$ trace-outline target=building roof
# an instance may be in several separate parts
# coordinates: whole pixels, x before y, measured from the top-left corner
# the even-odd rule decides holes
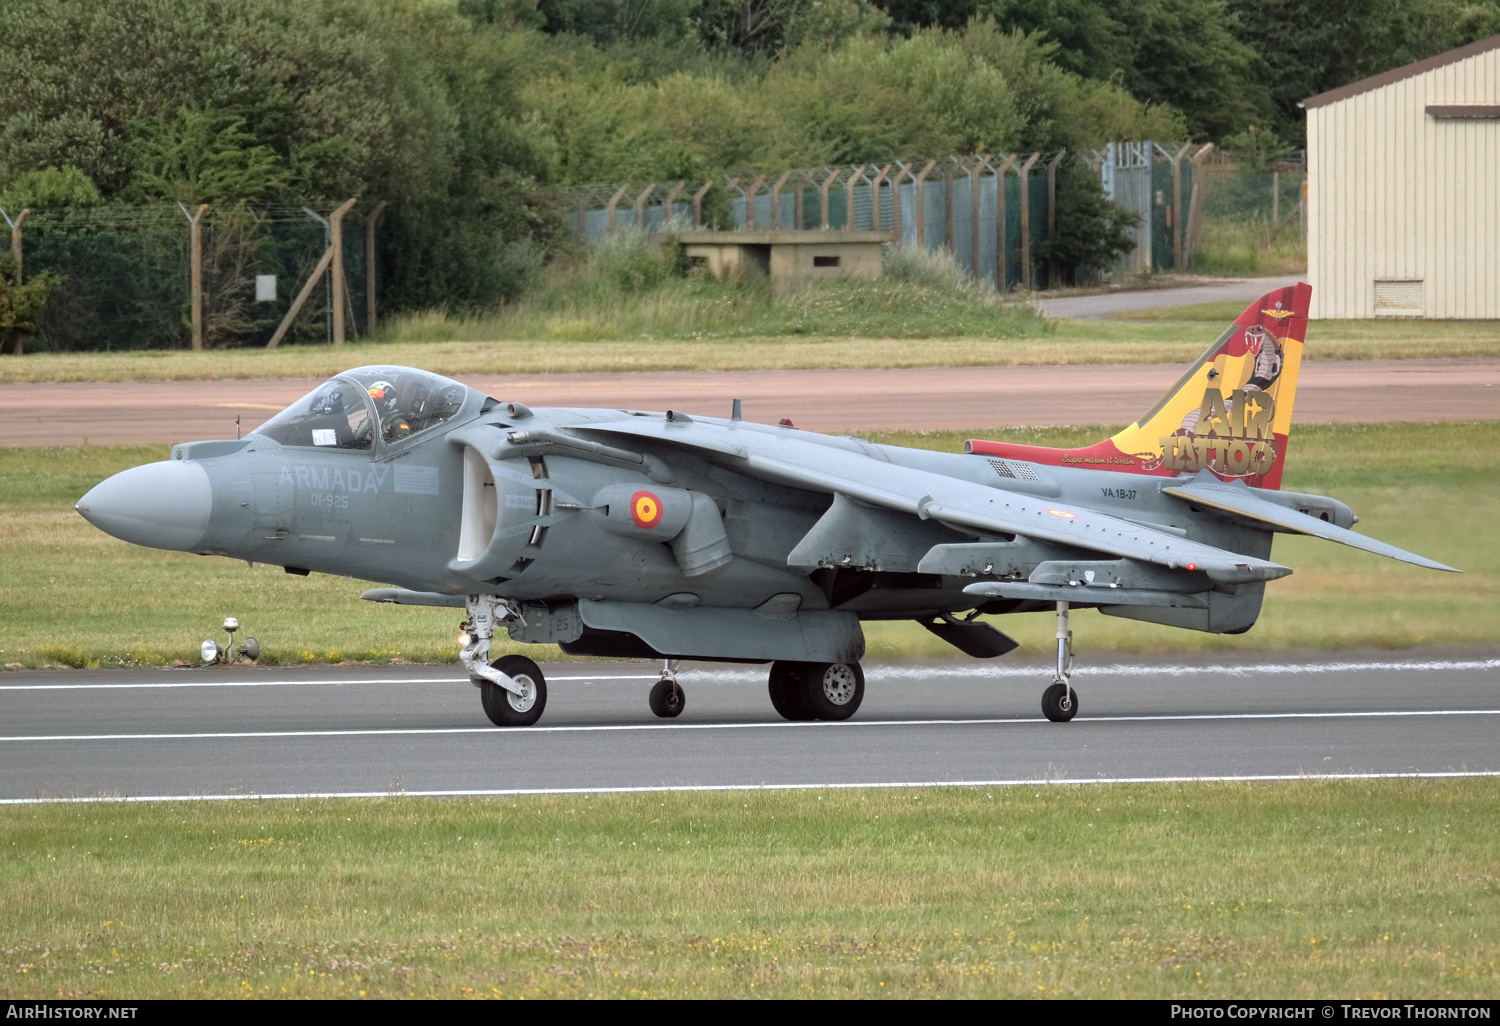
[[[720,230],[696,229],[677,233],[657,232],[652,237],[674,237],[684,245],[815,245],[880,244],[894,241],[895,233],[891,230]]]
[[[1316,95],[1305,100],[1302,105],[1305,110],[1312,110],[1366,92],[1398,82],[1495,49],[1500,49],[1500,35],[1496,35],[1447,52],[1366,78]]]

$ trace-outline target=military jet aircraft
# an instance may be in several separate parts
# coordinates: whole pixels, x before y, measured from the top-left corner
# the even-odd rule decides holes
[[[497,628],[519,642],[555,643],[571,654],[665,661],[648,703],[657,716],[676,717],[685,705],[675,670],[680,659],[769,663],[770,703],[787,720],[845,720],[858,709],[864,692],[862,620],[912,619],[971,657],[998,658],[1018,645],[978,615],[1056,611],[1056,667],[1040,703],[1047,719],[1067,722],[1077,713],[1069,613],[1075,608],[1212,633],[1242,633],[1257,621],[1266,582],[1292,572],[1269,559],[1274,533],[1308,534],[1437,570],[1453,569],[1354,532],[1352,510],[1336,499],[1281,490],[1311,289],[1303,284],[1271,292],[1246,310],[1143,418],[1095,446],[1060,450],[973,439],[961,454],[916,450],[744,421],[737,401],[729,418],[613,409],[530,409],[421,370],[373,365],[335,376],[243,438],[177,444],[169,460],[129,469],[97,485],[76,506],[93,525],[128,542],[360,578],[388,585],[363,594],[372,601],[465,608],[461,656],[491,721],[502,726],[533,725],[546,707],[546,682],[535,662],[517,654],[488,658]]]

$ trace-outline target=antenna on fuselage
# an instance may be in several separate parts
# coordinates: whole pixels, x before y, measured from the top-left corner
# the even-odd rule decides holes
[[[737,398],[732,400],[732,406],[731,421],[738,421],[742,419],[742,407],[741,400]]]

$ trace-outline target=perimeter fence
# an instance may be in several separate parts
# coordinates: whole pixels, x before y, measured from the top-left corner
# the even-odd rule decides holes
[[[1209,273],[1242,274],[1262,273],[1288,261],[1305,267],[1307,217],[1306,194],[1307,171],[1304,154],[1297,153],[1288,160],[1270,167],[1249,165],[1222,158],[1205,162],[1201,169],[1203,188],[1202,217],[1197,239],[1195,267]]]
[[[0,212],[11,228],[19,275],[27,281],[46,271],[61,281],[35,333],[25,337],[26,348],[56,351],[240,347],[282,342],[327,342],[342,332],[354,338],[374,328],[378,270],[373,254],[378,207],[365,216],[330,217],[334,209],[296,206],[193,208],[166,204],[146,206],[113,205]],[[298,311],[278,339],[276,334],[299,297],[306,293]],[[342,316],[335,316],[335,290],[342,293]],[[341,249],[341,273],[335,273],[331,256]],[[333,245],[334,224],[341,221],[338,248]]]
[[[1295,250],[1305,239],[1305,165],[1294,160],[1272,168],[1246,167],[1202,147],[1117,143],[1085,154],[990,154],[724,176],[703,181],[642,182],[580,188],[573,194],[569,223],[579,240],[592,243],[626,224],[658,231],[673,216],[701,228],[801,232],[850,229],[890,231],[899,243],[948,250],[967,273],[1000,289],[1051,287],[1071,275],[1043,257],[1059,226],[1058,175],[1066,159],[1082,160],[1099,178],[1108,196],[1140,217],[1132,249],[1120,258],[1112,273],[1197,269],[1220,273],[1256,273],[1259,254],[1274,246]],[[382,204],[210,207],[168,205],[0,210],[11,231],[19,281],[48,271],[61,282],[36,332],[23,337],[25,348],[58,351],[239,347],[339,341],[374,331],[380,275],[374,256]]]
[[[572,231],[581,242],[593,243],[625,225],[656,231],[674,217],[699,228],[753,231],[888,230],[900,244],[948,249],[965,272],[1002,290],[1056,285],[1066,270],[1042,259],[1058,228],[1058,175],[1067,153],[979,154],[931,160],[894,160],[883,163],[748,172],[700,181],[629,182],[580,187],[572,194]],[[1191,267],[1202,224],[1202,197],[1196,187],[1198,172],[1213,146],[1167,145],[1149,141],[1120,143],[1076,156],[1099,175],[1106,195],[1140,217],[1140,225],[1128,232],[1135,244],[1113,270],[1128,273]]]

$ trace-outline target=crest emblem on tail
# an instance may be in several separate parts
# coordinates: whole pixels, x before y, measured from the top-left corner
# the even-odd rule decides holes
[[[1079,449],[1058,449],[975,440],[966,443],[966,451],[1045,464],[1169,476],[1208,470],[1224,480],[1241,480],[1254,487],[1279,489],[1285,460],[1312,290],[1305,283],[1273,291],[1250,305],[1143,417],[1105,441]]]

